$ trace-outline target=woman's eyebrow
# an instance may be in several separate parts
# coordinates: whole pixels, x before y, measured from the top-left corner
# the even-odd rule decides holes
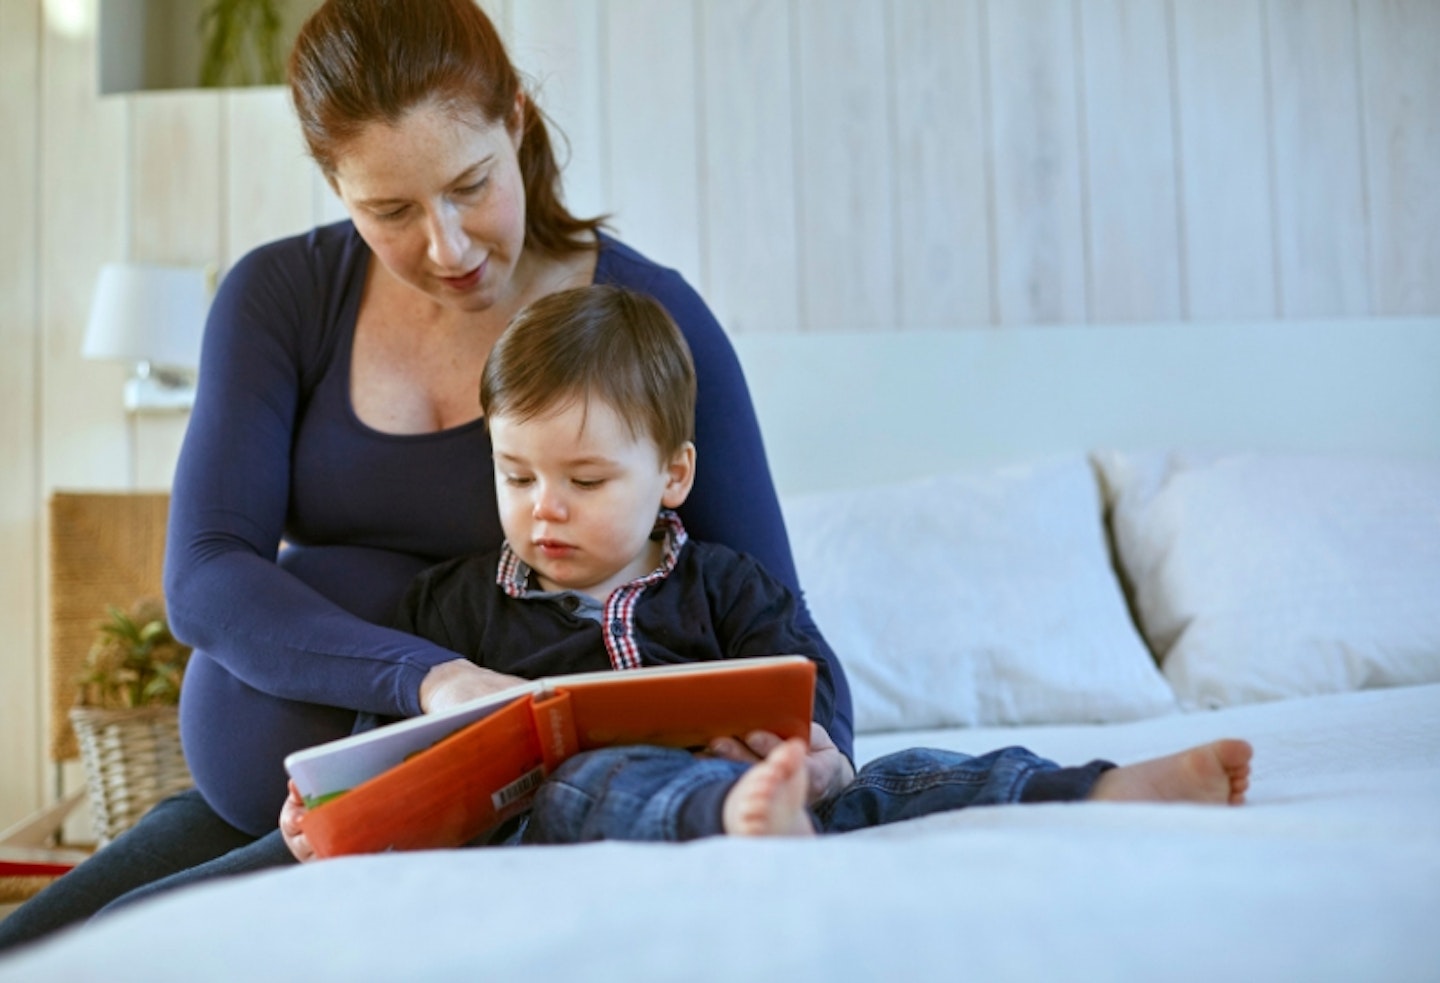
[[[494,159],[494,153],[487,155],[464,169],[451,179],[448,184],[452,186],[469,180]],[[395,197],[376,196],[355,199],[356,204],[369,207],[382,206],[407,203],[408,199]]]

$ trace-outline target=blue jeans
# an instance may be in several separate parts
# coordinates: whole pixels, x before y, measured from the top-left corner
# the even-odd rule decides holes
[[[0,921],[0,952],[36,940],[58,930],[84,921],[123,895],[188,871],[253,843],[256,838],[229,825],[209,807],[196,789],[176,794],[160,802],[127,831]]]
[[[569,843],[608,839],[678,841],[721,833],[722,800],[747,767],[730,761],[696,757],[685,751],[653,747],[622,747],[582,753],[565,762],[539,789],[522,837],[525,843]],[[1086,799],[1099,775],[1114,765],[1098,760],[1077,768],[1063,768],[1020,747],[1009,747],[977,757],[945,750],[913,748],[879,758],[863,767],[850,785],[811,807],[811,819],[818,833],[839,833],[980,805]]]

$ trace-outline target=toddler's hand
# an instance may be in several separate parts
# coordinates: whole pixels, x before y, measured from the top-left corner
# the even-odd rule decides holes
[[[811,722],[810,748],[806,761],[807,785],[807,801],[810,805],[840,790],[853,781],[855,773],[852,763],[839,751],[821,724]],[[771,732],[756,731],[745,736],[743,742],[733,738],[721,738],[711,742],[708,749],[715,756],[745,763],[755,763],[762,759],[782,743],[782,739]]]

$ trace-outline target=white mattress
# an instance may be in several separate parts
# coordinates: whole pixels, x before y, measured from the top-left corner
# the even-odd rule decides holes
[[[1440,685],[1331,696],[1107,726],[872,735],[861,740],[861,758],[916,743],[979,751],[1017,743],[1070,764],[1101,755],[1124,763],[1223,735],[1244,736],[1257,747],[1250,803],[1243,808],[1104,804],[984,808],[813,841],[710,840],[686,845],[609,844],[349,858],[252,876],[163,898],[49,941],[0,963],[0,980],[409,980],[463,978],[566,980],[745,980],[1166,979],[1436,980],[1440,975]]]

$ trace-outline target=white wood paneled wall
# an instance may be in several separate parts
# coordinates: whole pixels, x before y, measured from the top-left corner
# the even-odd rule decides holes
[[[565,136],[568,198],[579,213],[610,212],[622,237],[687,275],[733,332],[875,330],[1069,322],[1440,314],[1440,0],[484,0]],[[0,178],[7,190],[0,232],[0,450],[6,465],[0,489],[0,607],[9,640],[0,662],[0,826],[49,795],[41,736],[45,500],[53,489],[168,486],[184,418],[126,419],[121,410],[122,368],[85,362],[78,355],[94,278],[102,262],[125,259],[227,265],[252,245],[341,215],[334,199],[307,161],[281,89],[97,97],[94,36],[64,30],[66,10],[94,16],[95,0],[0,1]]]
[[[43,358],[40,333],[38,155],[40,66],[39,4],[0,3],[0,122],[7,137],[0,141],[0,180],[5,186],[0,214],[0,347],[0,457],[4,473],[0,481],[0,617],[6,624],[7,643],[0,655],[0,828],[16,820],[42,801],[42,705],[39,685],[41,635],[40,544],[41,530],[39,382]]]
[[[693,279],[732,331],[871,329],[998,324],[1414,314],[1440,306],[1440,245],[1422,227],[1440,217],[1440,138],[1434,123],[1440,99],[1440,5],[1431,0],[738,0],[514,0],[497,8],[519,62],[537,77],[542,102],[572,138],[571,198],[582,210],[614,212],[622,235]]]

